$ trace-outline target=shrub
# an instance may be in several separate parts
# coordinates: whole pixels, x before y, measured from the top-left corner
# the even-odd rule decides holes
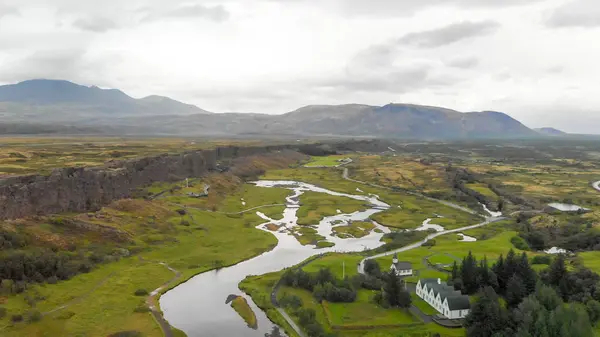
[[[16,314],[11,316],[11,321],[14,323],[22,322],[23,320],[23,315],[19,314]]]
[[[511,238],[511,242],[517,249],[524,250],[529,250],[530,248],[526,241],[521,237],[519,236],[515,236]]]
[[[34,310],[26,313],[26,319],[28,323],[32,323],[40,321],[42,319],[42,315],[39,311],[35,310]]]
[[[142,337],[142,335],[140,332],[136,331],[122,331],[110,335],[107,337]]]
[[[147,290],[143,289],[137,289],[134,294],[136,295],[134,296],[147,296],[149,294]]]
[[[75,313],[71,311],[63,311],[58,317],[57,315],[57,319],[65,320],[69,319],[74,316],[75,316]]]
[[[55,276],[51,276],[47,279],[47,283],[50,284],[56,284],[58,282],[58,278]]]
[[[423,243],[423,245],[421,246],[428,247],[432,247],[436,245],[436,240],[434,239],[430,240],[426,241],[428,242]]]
[[[134,309],[134,312],[139,313],[145,313],[150,312],[150,308],[144,305],[140,305]]]
[[[7,309],[3,307],[0,307],[0,319],[4,318],[5,317],[7,313]]]
[[[542,256],[534,256],[532,259],[532,264],[535,265],[550,265],[552,258],[551,256],[544,255]]]

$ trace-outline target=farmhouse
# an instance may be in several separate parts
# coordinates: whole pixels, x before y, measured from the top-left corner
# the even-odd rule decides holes
[[[390,270],[394,271],[398,276],[410,276],[413,274],[412,265],[410,262],[399,262],[398,259],[397,254],[394,254],[392,264],[390,268]]]
[[[450,319],[460,319],[465,317],[470,312],[470,304],[469,297],[460,293],[460,291],[457,291],[452,287],[445,284],[439,279],[422,279],[418,281],[416,289],[416,294],[422,299],[429,304],[444,316]]]

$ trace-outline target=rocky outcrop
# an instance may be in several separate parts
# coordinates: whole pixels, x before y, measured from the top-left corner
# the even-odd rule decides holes
[[[129,197],[134,189],[158,181],[169,181],[200,176],[215,169],[219,161],[241,156],[247,156],[290,148],[284,145],[271,147],[223,147],[174,155],[162,155],[126,161],[113,161],[102,167],[92,168],[70,168],[56,169],[48,176],[40,175],[18,176],[0,180],[0,219],[10,219],[33,215],[40,215],[64,212],[79,212],[96,210],[114,200]]]

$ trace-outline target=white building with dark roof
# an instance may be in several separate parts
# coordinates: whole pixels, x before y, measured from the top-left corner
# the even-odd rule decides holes
[[[398,257],[397,254],[394,254],[391,267],[390,266],[390,270],[394,271],[398,276],[412,276],[413,272],[412,265],[410,262],[398,261]]]
[[[439,279],[422,279],[418,281],[416,289],[417,296],[421,298],[444,316],[450,319],[461,319],[468,315],[470,311],[470,304],[469,297],[465,295],[444,283]]]

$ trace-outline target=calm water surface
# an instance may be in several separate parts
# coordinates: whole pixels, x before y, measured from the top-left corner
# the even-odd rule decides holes
[[[293,181],[257,181],[255,185],[266,188],[279,187],[290,189],[292,193],[285,199],[288,206],[284,211],[282,220],[272,219],[257,211],[257,215],[268,221],[256,228],[264,230],[267,223],[273,223],[283,226],[279,232],[273,233],[279,241],[277,247],[266,253],[234,266],[198,275],[168,292],[160,298],[160,305],[165,317],[171,325],[183,331],[190,337],[235,337],[239,336],[262,337],[271,330],[274,325],[249,297],[242,293],[238,288],[239,282],[249,275],[259,275],[280,270],[297,264],[311,256],[322,253],[334,251],[343,252],[351,252],[377,248],[383,244],[380,239],[389,229],[374,223],[383,233],[371,232],[368,236],[358,239],[341,239],[330,234],[334,223],[367,220],[370,216],[390,207],[373,195],[353,195],[335,192],[312,185]],[[326,237],[328,241],[335,243],[334,247],[323,249],[316,249],[312,246],[302,246],[292,235],[282,232],[297,225],[298,197],[306,191],[313,191],[365,201],[372,208],[349,214],[339,214],[322,219],[317,229],[318,233]],[[257,315],[258,329],[254,330],[247,327],[243,320],[225,301],[230,294],[243,295]]]

